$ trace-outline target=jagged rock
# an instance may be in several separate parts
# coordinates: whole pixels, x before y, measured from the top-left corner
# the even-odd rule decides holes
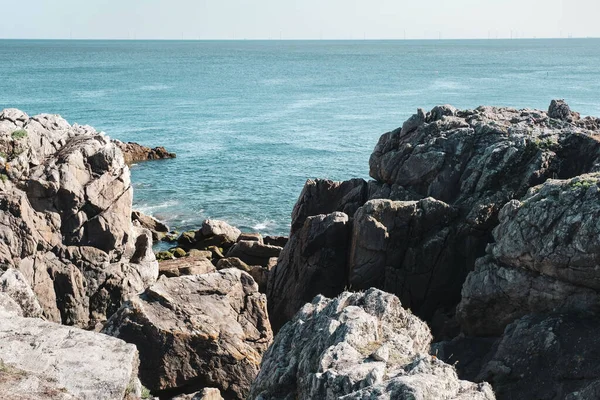
[[[226,269],[231,268],[235,268],[249,273],[251,271],[251,267],[240,259],[236,257],[227,257],[217,261],[216,266],[218,270]]]
[[[122,142],[118,140],[112,140],[113,143],[120,149],[123,154],[125,162],[129,165],[137,162],[150,160],[167,159],[176,158],[176,153],[168,152],[163,146],[151,148],[132,142]]]
[[[132,213],[132,221],[142,227],[150,231],[152,234],[153,241],[159,241],[163,239],[170,230],[169,227],[155,218],[134,210]]]
[[[35,294],[26,279],[21,272],[11,267],[0,276],[0,292],[4,293],[14,300],[22,311],[20,314],[26,317],[41,317],[43,313],[42,307],[41,307]]]
[[[431,318],[434,311],[448,303],[458,302],[460,298],[452,299],[453,294],[459,293],[462,282],[457,265],[460,261],[453,245],[456,233],[451,224],[457,216],[457,211],[447,204],[431,198],[415,202],[395,202],[388,200],[372,200],[368,202],[355,213],[349,256],[349,282],[352,288],[360,290],[375,286],[397,295],[404,305],[425,318]]]
[[[570,122],[574,120],[578,120],[580,117],[579,113],[573,113],[567,103],[563,100],[552,100],[548,110],[548,117],[563,120]]]
[[[280,255],[277,265],[271,271],[267,288],[269,315],[273,328],[276,332],[287,321],[307,302],[319,294],[332,297],[343,291],[347,284],[347,262],[348,240],[351,230],[348,216],[341,212],[335,212],[331,214],[309,217],[304,221],[304,226],[293,234]]]
[[[594,290],[572,284],[521,268],[513,268],[494,261],[490,255],[477,261],[475,270],[468,277],[462,289],[462,298],[457,308],[457,317],[461,324],[462,331],[468,335],[485,336],[500,336],[508,324],[530,313],[581,311],[600,312],[600,295]]]
[[[140,399],[132,390],[138,382],[137,375],[139,361],[136,347],[117,339],[101,334],[64,326],[30,318],[0,316],[0,392],[4,399],[24,400],[29,399],[92,400]]]
[[[570,111],[572,119],[557,119],[540,110],[487,107],[483,106],[473,110],[457,110],[449,106],[438,106],[428,113],[420,110],[400,128],[382,135],[370,158],[370,175],[377,181],[368,183],[353,181],[333,184],[326,181],[308,181],[292,215],[291,242],[307,216],[347,207],[352,210],[350,216],[368,200],[388,197],[398,201],[421,201],[428,197],[447,204],[453,211],[451,218],[422,237],[411,237],[408,250],[433,246],[433,251],[442,248],[441,260],[433,260],[432,265],[441,266],[449,280],[439,279],[434,288],[428,284],[402,286],[403,276],[397,277],[392,271],[411,271],[414,261],[411,250],[405,255],[398,251],[392,265],[385,265],[386,275],[362,274],[351,278],[352,287],[363,288],[372,284],[400,295],[407,306],[413,307],[405,297],[407,292],[415,299],[414,310],[429,320],[448,321],[435,331],[436,336],[446,336],[454,329],[453,311],[460,298],[461,287],[469,272],[473,270],[477,259],[485,255],[485,248],[492,240],[492,230],[498,223],[499,210],[511,200],[522,198],[530,188],[544,182],[549,178],[567,179],[584,173],[600,171],[600,143],[597,119],[589,118],[582,120]],[[346,256],[351,263],[347,268],[355,271],[368,270],[383,258],[382,251],[378,250],[379,260]],[[363,241],[367,236],[362,236],[349,249],[373,246]],[[389,243],[401,250],[407,246],[392,238]],[[374,234],[385,231],[372,221]],[[445,237],[447,242],[435,243]],[[339,281],[347,276],[341,273]],[[354,229],[362,229],[358,223]],[[430,258],[430,253],[423,251]]]
[[[513,400],[538,399],[543,400],[564,399],[568,394],[582,390],[600,379],[600,366],[597,361],[600,354],[600,343],[597,333],[600,326],[600,321],[597,317],[578,314],[557,314],[555,315],[530,315],[514,322],[508,326],[490,361],[485,366],[479,377],[492,383],[498,400]]]
[[[594,400],[600,398],[600,380],[599,380],[592,383],[586,387],[582,389],[575,392],[569,394],[565,399],[568,400]]]
[[[235,257],[250,265],[260,265],[264,267],[268,265],[270,258],[279,256],[282,250],[280,247],[262,244],[257,241],[251,241],[241,240],[231,247],[225,256],[230,257]]]
[[[5,317],[16,316],[23,317],[23,311],[20,305],[10,296],[4,292],[0,292],[0,318]]]
[[[208,274],[171,278],[162,277],[142,294],[124,305],[106,324],[104,332],[136,345],[140,353],[140,377],[144,385],[153,391],[176,390],[189,393],[207,387],[218,388],[226,399],[245,399],[251,383],[257,375],[262,355],[272,341],[272,334],[267,315],[265,295],[258,293],[258,288],[252,277],[242,271],[232,268]]]
[[[354,213],[367,199],[367,183],[362,179],[354,179],[342,182],[336,182],[322,179],[314,180],[309,179],[306,183],[294,208],[292,213],[291,234],[292,234],[303,227],[306,219],[310,216],[325,214],[329,214],[338,211],[343,212],[352,218]]]
[[[215,267],[211,262],[211,261],[204,256],[188,256],[190,257],[161,261],[159,264],[159,275],[164,275],[167,277],[175,277],[189,275],[196,275],[210,273],[216,271]]]
[[[141,291],[157,278],[158,266],[151,250],[152,241],[148,231],[132,226],[131,217],[132,192],[128,168],[119,149],[104,135],[87,126],[71,125],[59,116],[45,114],[30,118],[24,113],[11,109],[0,112],[0,152],[7,156],[0,170],[4,177],[0,182],[0,264],[4,268],[16,268],[21,272],[37,296],[45,317],[51,320],[90,328],[101,322],[128,297]]]
[[[378,399],[402,398],[495,399],[489,385],[459,381],[453,368],[427,355],[432,338],[427,325],[402,307],[397,297],[373,288],[363,293],[344,293],[332,300],[319,296],[303,307],[293,320],[284,325],[264,357],[259,375],[252,386],[249,399],[271,400],[280,399]]]

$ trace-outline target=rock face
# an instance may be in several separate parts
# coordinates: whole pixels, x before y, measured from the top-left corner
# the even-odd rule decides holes
[[[298,229],[287,244],[280,256],[277,264],[270,274],[267,290],[269,314],[274,330],[277,331],[287,321],[306,303],[319,294],[332,297],[344,290],[347,285],[348,273],[346,267],[346,256],[348,249],[348,239],[351,229],[347,215],[341,212],[335,212],[328,215],[311,216],[306,219],[302,228]]]
[[[488,384],[475,384],[458,379],[452,367],[428,355],[431,335],[426,324],[401,307],[400,301],[394,296],[375,289],[371,289],[364,293],[344,293],[332,300],[319,296],[311,303],[304,306],[294,319],[283,327],[264,357],[259,375],[253,384],[249,399],[273,400],[278,399],[430,399],[434,398],[461,399],[495,399]]]
[[[140,399],[140,394],[135,392],[139,385],[137,374],[139,361],[137,350],[134,346],[112,337],[30,318],[0,316],[0,391],[3,399],[23,400],[32,399],[81,400],[102,400]]]
[[[152,240],[149,232],[133,226],[130,218],[132,197],[129,172],[120,151],[107,137],[88,126],[70,125],[59,116],[44,114],[31,118],[21,111],[10,109],[0,112],[0,251],[0,265],[3,269],[14,268],[20,271],[37,297],[45,319],[88,328],[105,320],[125,299],[140,292],[157,278],[158,266],[151,250]]]
[[[226,399],[245,399],[251,383],[258,373],[260,361],[273,337],[267,315],[265,296],[258,292],[258,288],[251,276],[237,269],[232,268],[213,273],[172,278],[161,277],[157,283],[123,306],[106,324],[104,332],[136,345],[140,353],[140,376],[143,384],[153,391],[173,393],[191,393],[203,388],[211,387],[219,389]]]
[[[398,129],[382,135],[370,159],[370,174],[376,181],[367,182],[356,180],[344,182],[308,181],[293,212],[290,245],[301,232],[302,223],[312,215],[347,210],[352,226],[352,235],[348,238],[346,274],[340,273],[337,287],[343,287],[347,278],[352,288],[367,288],[373,285],[398,295],[406,305],[428,321],[447,321],[453,319],[454,309],[460,300],[462,285],[477,259],[484,256],[487,244],[493,241],[492,230],[498,225],[500,209],[513,199],[520,199],[533,187],[551,178],[565,179],[600,170],[599,119],[587,117],[582,119],[563,102],[555,101],[547,112],[537,110],[488,107],[480,107],[474,110],[458,110],[450,106],[437,106],[429,112],[420,110]],[[300,277],[309,267],[300,260],[281,259],[271,278],[277,281],[285,279],[289,264],[297,263],[293,268]],[[275,292],[269,292],[269,307],[279,308]],[[448,335],[445,322],[438,326],[434,324],[437,335]],[[501,263],[509,263],[506,253]],[[383,202],[371,203],[377,199],[388,199]],[[578,272],[582,280],[586,273]]]
[[[600,322],[596,316],[570,314],[529,315],[508,326],[491,359],[483,368],[479,378],[491,381],[499,399],[511,399],[518,400],[535,399],[546,400],[567,398],[567,395],[584,390],[591,385],[600,383],[600,367],[597,362],[600,352],[600,344],[596,333],[600,327]],[[578,398],[591,399],[598,398],[593,396]],[[586,389],[592,393],[592,388]]]
[[[478,263],[478,267],[468,278],[463,289],[463,297],[458,309],[458,315],[465,331],[472,335],[500,335],[507,324],[529,313],[581,311],[600,312],[600,298],[597,292],[600,288],[600,275],[597,270],[600,253],[599,229],[597,223],[600,212],[600,174],[589,174],[566,180],[551,180],[540,186],[531,189],[521,201],[514,200],[505,205],[500,214],[500,223],[494,230],[495,243],[488,247],[490,255]]]
[[[150,148],[133,142],[129,142],[125,143],[118,140],[111,141],[120,149],[123,154],[125,162],[129,165],[137,162],[150,160],[167,159],[175,158],[177,154],[168,151],[163,147]]]

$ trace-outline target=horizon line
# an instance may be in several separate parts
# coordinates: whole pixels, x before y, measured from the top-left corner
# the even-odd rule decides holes
[[[275,39],[269,38],[180,38],[99,38],[16,38],[0,37],[0,40],[6,40],[25,41],[29,40],[42,41],[136,41],[140,42],[147,41],[197,42],[232,42],[255,41],[289,42],[306,41],[338,41],[342,42],[383,41],[465,41],[482,40],[486,41],[505,40],[511,41],[518,40],[556,40],[587,39],[599,39],[600,36],[584,36],[562,37],[488,37],[466,38],[366,38],[295,38],[287,39],[277,38]]]

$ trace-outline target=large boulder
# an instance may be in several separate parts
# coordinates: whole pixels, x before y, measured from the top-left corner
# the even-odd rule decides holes
[[[269,315],[274,330],[277,331],[286,322],[305,304],[319,294],[332,297],[343,291],[347,284],[347,263],[348,239],[351,229],[348,216],[340,211],[327,215],[312,216],[306,219],[302,228],[296,231],[284,248],[275,267],[271,271],[267,288]]]
[[[138,293],[155,281],[158,273],[158,265],[151,250],[152,240],[149,231],[132,226],[131,217],[132,193],[129,170],[119,149],[103,134],[88,126],[71,125],[59,116],[44,114],[31,118],[21,111],[9,109],[0,113],[0,262],[2,269],[15,268],[21,272],[37,296],[45,317],[51,320],[84,327],[92,327],[104,321],[124,300]]]
[[[152,148],[147,147],[134,142],[122,142],[118,140],[111,141],[120,149],[123,154],[125,162],[129,165],[138,162],[143,161],[175,158],[177,154],[167,151],[163,146]]]
[[[177,239],[180,246],[186,249],[207,249],[212,246],[223,248],[229,248],[235,244],[242,233],[238,228],[234,227],[223,221],[217,220],[205,220],[200,229],[193,231],[185,232]]]
[[[301,309],[296,316],[281,329],[263,359],[260,373],[252,386],[249,399],[271,400],[290,399],[422,399],[495,399],[488,384],[476,384],[458,380],[454,368],[428,355],[431,335],[427,325],[402,307],[397,297],[373,288],[363,293],[344,293],[332,300],[319,296]]]
[[[274,257],[278,257],[282,251],[282,248],[277,246],[267,245],[255,240],[240,240],[230,248],[226,255],[228,257],[233,257],[238,258],[247,264],[252,265],[260,265],[266,268],[269,263],[269,260]]]
[[[80,400],[132,400],[140,398],[140,386],[137,376],[139,360],[135,346],[105,335],[43,321],[39,319],[0,315],[0,391],[3,399],[22,400],[33,399]]]
[[[166,237],[167,234],[170,230],[168,226],[155,218],[144,214],[139,211],[133,210],[131,217],[134,224],[150,231],[152,234],[153,241],[157,241],[161,240]]]
[[[273,337],[267,315],[265,296],[259,293],[257,285],[249,274],[236,269],[227,269],[213,273],[172,278],[162,277],[141,295],[124,304],[107,323],[103,331],[136,345],[140,353],[140,377],[144,385],[153,391],[173,393],[191,393],[207,387],[218,388],[226,399],[246,399],[251,383],[258,373],[261,359]]]

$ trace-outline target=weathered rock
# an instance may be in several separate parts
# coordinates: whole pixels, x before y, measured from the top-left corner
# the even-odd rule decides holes
[[[43,313],[42,309],[35,294],[26,279],[21,272],[12,268],[4,272],[0,277],[0,291],[6,294],[16,302],[22,311],[22,316],[29,317],[41,317]]]
[[[403,304],[424,318],[431,318],[435,310],[446,304],[459,301],[460,297],[452,298],[461,291],[462,279],[469,271],[462,271],[457,267],[461,259],[452,244],[457,235],[451,224],[457,216],[457,211],[445,203],[429,198],[415,202],[395,202],[388,200],[372,200],[368,202],[355,213],[349,259],[349,282],[352,288],[360,290],[375,286],[397,295]]]
[[[162,278],[138,297],[125,304],[106,324],[103,331],[136,345],[140,353],[140,377],[144,385],[154,391],[168,390],[190,393],[206,387],[218,388],[226,399],[244,399],[258,371],[262,355],[272,341],[272,334],[267,315],[265,296],[259,293],[257,285],[249,275],[237,269],[228,269],[214,273],[173,278]]]
[[[139,211],[133,210],[132,213],[132,221],[142,227],[148,230],[152,233],[152,237],[155,242],[163,239],[170,230],[169,227],[155,218],[144,214]]]
[[[600,324],[597,317],[578,314],[558,314],[554,315],[533,315],[522,318],[508,326],[491,360],[487,363],[478,379],[490,380],[498,399],[522,400],[537,399],[544,400],[563,399],[569,394],[583,389],[600,379],[600,366],[597,361],[600,354],[600,341],[597,334]]]
[[[210,273],[216,271],[215,267],[210,260],[203,256],[191,256],[172,260],[161,261],[159,264],[159,274],[168,277],[175,277],[189,275],[196,275]]]
[[[231,268],[235,268],[249,273],[251,271],[251,267],[240,259],[236,257],[227,257],[217,261],[216,266],[218,270],[226,269]]]
[[[282,251],[281,247],[266,245],[256,241],[250,241],[242,240],[233,245],[227,253],[227,257],[235,257],[250,265],[260,265],[266,267],[269,262],[269,259],[273,257],[278,257]]]
[[[23,317],[23,311],[18,303],[14,299],[4,292],[0,292],[0,318],[5,317],[16,316]]]
[[[367,199],[367,183],[362,179],[357,179],[341,182],[336,182],[328,180],[309,180],[306,183],[294,208],[292,213],[291,234],[303,227],[306,219],[310,216],[325,214],[330,214],[337,211],[343,212],[352,218],[354,213]]]
[[[168,152],[163,146],[151,148],[132,142],[122,142],[118,140],[111,141],[120,149],[123,154],[125,162],[130,165],[131,164],[142,161],[164,159],[171,159],[176,157],[176,153]]]
[[[280,255],[277,265],[271,272],[267,288],[267,294],[270,319],[275,333],[286,322],[307,302],[319,294],[332,297],[340,293],[347,285],[347,265],[348,239],[351,229],[348,216],[341,212],[335,212],[331,214],[309,217],[304,221],[304,226],[293,234]]]
[[[243,241],[241,240],[248,241],[256,241],[262,244],[264,244],[264,240],[261,234],[259,233],[243,233],[238,236],[237,242],[238,241]]]
[[[273,344],[264,356],[259,376],[253,384],[249,399],[273,400],[279,399],[373,399],[408,398],[494,399],[489,385],[459,381],[453,368],[427,355],[431,339],[427,325],[402,307],[397,297],[371,288],[365,293],[344,293],[332,300],[319,296],[303,307],[293,320],[286,324],[277,335]]]
[[[24,400],[29,399],[92,400],[139,399],[131,390],[137,383],[138,355],[135,346],[105,335],[59,325],[30,318],[0,316],[0,392],[4,399]]]
[[[132,226],[131,217],[132,192],[128,168],[119,149],[104,135],[87,126],[71,125],[59,116],[45,114],[30,118],[24,113],[13,109],[0,112],[0,151],[6,156],[0,170],[4,177],[0,182],[0,264],[4,268],[16,268],[21,272],[37,297],[45,317],[51,320],[84,327],[92,327],[101,322],[125,299],[141,291],[157,278],[158,266],[151,250],[152,241],[148,231]]]
[[[548,117],[563,120],[570,122],[574,120],[578,120],[580,117],[579,113],[573,113],[567,103],[563,100],[552,100],[548,110]]]
[[[485,336],[501,336],[506,326],[510,323],[530,313],[581,311],[600,312],[600,296],[595,290],[571,284],[534,272],[521,268],[513,268],[494,261],[492,257],[488,256],[477,261],[476,268],[468,277],[463,287],[461,301],[457,308],[457,317],[461,324],[462,331],[468,335]]]

